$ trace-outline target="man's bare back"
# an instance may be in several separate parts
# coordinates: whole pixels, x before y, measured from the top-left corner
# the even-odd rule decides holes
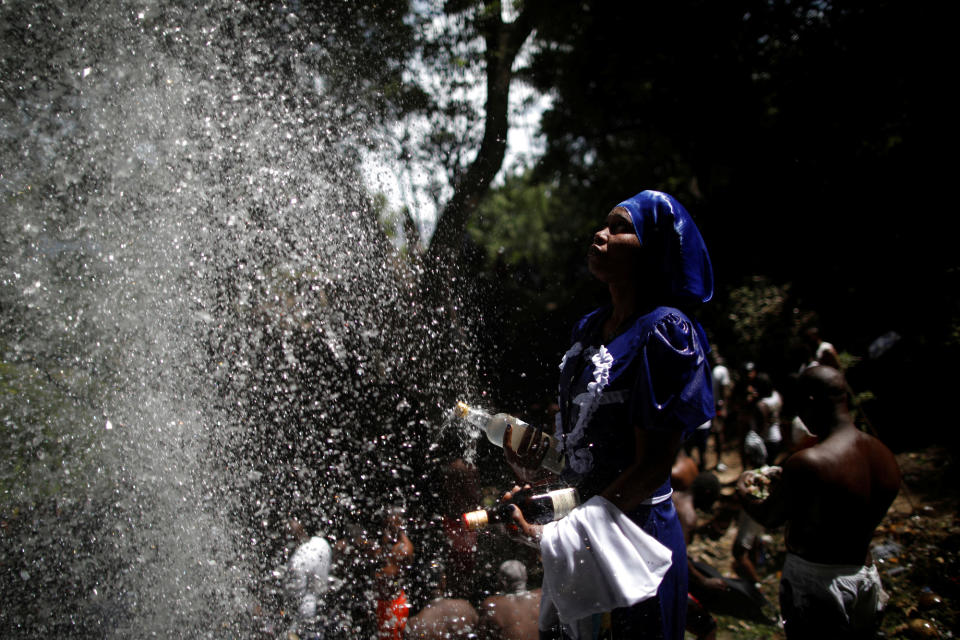
[[[519,560],[507,560],[498,567],[498,577],[504,593],[486,598],[480,605],[480,621],[478,627],[478,639],[483,640],[537,640],[539,636],[538,620],[542,594],[541,589],[528,590],[526,585],[527,579],[526,567]]]
[[[900,474],[894,455],[878,440],[852,426],[835,431],[821,443],[797,453],[784,466],[784,478],[798,483],[788,509],[786,539],[788,550],[810,561],[828,564],[860,565],[868,563],[868,549],[874,532],[898,493]]]
[[[784,462],[782,476],[764,504],[746,504],[749,513],[768,526],[787,525],[786,542],[788,550],[811,562],[836,565],[861,565],[867,563],[869,545],[874,532],[896,496],[900,486],[900,472],[893,453],[879,440],[857,429],[847,409],[845,380],[839,372],[830,367],[816,366],[804,371],[798,381],[800,417],[821,442],[794,454]]]
[[[738,483],[738,492],[746,512],[768,527],[786,523],[787,554],[782,571],[779,601],[787,639],[828,637],[873,638],[886,600],[879,573],[869,557],[869,545],[874,532],[899,490],[900,472],[894,456],[882,442],[858,430],[847,407],[847,386],[842,374],[832,367],[814,366],[804,370],[797,380],[797,407],[799,417],[820,442],[794,454],[784,463],[780,479],[773,481],[769,497],[762,501],[751,494],[751,480],[757,472],[745,472]]]
[[[478,636],[483,640],[535,640],[539,637],[538,622],[542,593],[540,588],[522,593],[490,596],[481,605],[481,617]]]
[[[478,614],[468,600],[456,598],[435,598],[419,612],[408,620],[404,638],[422,640],[450,640],[476,638],[474,634],[478,620]]]

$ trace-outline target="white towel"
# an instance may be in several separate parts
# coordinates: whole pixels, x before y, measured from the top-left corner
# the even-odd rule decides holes
[[[540,627],[547,628],[558,618],[570,631],[575,631],[576,621],[594,614],[632,605],[655,596],[659,586],[671,563],[671,550],[644,531],[609,501],[599,496],[595,496],[561,520],[545,525],[540,545],[544,574],[542,586],[544,605],[541,609]]]

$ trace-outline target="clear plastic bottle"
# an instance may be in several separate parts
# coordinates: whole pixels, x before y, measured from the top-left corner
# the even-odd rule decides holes
[[[495,507],[464,513],[462,517],[465,527],[469,530],[483,529],[491,523],[508,522],[512,521],[512,509],[514,505],[518,507],[527,521],[532,524],[543,524],[563,518],[579,504],[579,496],[576,488],[563,488],[536,494],[532,489],[528,488],[517,492],[509,501],[498,503]]]
[[[459,402],[454,413],[460,418],[481,429],[485,432],[489,441],[502,449],[505,431],[508,425],[512,427],[511,445],[514,450],[518,450],[522,438],[526,431],[533,428],[527,423],[505,413],[491,414],[483,410],[470,406],[463,402]],[[542,467],[554,473],[560,474],[564,467],[565,459],[560,450],[558,441],[546,433],[542,433],[542,437],[548,444],[548,450],[541,463]]]

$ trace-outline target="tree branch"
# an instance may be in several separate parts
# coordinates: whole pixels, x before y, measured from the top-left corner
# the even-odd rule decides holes
[[[498,9],[488,11],[480,26],[486,45],[485,58],[487,92],[483,136],[476,157],[454,186],[454,194],[440,212],[428,252],[429,263],[448,269],[459,253],[459,245],[468,220],[489,188],[505,157],[508,126],[509,91],[513,74],[512,67],[517,55],[534,28],[531,5],[527,4],[517,18],[512,23],[504,23],[500,15],[498,2],[488,0],[485,4],[488,9]]]

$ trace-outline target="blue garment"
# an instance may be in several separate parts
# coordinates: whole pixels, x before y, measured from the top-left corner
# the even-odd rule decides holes
[[[642,276],[645,283],[658,282],[663,284],[658,298],[667,304],[686,309],[693,308],[710,300],[713,294],[713,277],[711,261],[701,234],[686,209],[672,196],[658,191],[646,190],[617,205],[630,213],[638,239],[645,250]]]
[[[714,404],[706,344],[697,325],[679,309],[662,306],[637,315],[627,329],[606,345],[601,345],[600,330],[611,309],[603,307],[581,319],[573,332],[573,346],[562,363],[560,383],[560,419],[557,432],[567,460],[562,476],[567,483],[577,487],[584,501],[604,490],[635,461],[634,425],[643,429],[679,432],[685,437],[713,416]],[[638,525],[672,550],[674,562],[660,587],[656,598],[610,614],[614,629],[621,629],[621,637],[647,637],[683,638],[687,595],[686,551],[683,534],[671,499],[652,505],[644,505],[626,514]],[[670,491],[669,474],[653,496],[666,496]],[[656,618],[661,624],[650,624]]]

